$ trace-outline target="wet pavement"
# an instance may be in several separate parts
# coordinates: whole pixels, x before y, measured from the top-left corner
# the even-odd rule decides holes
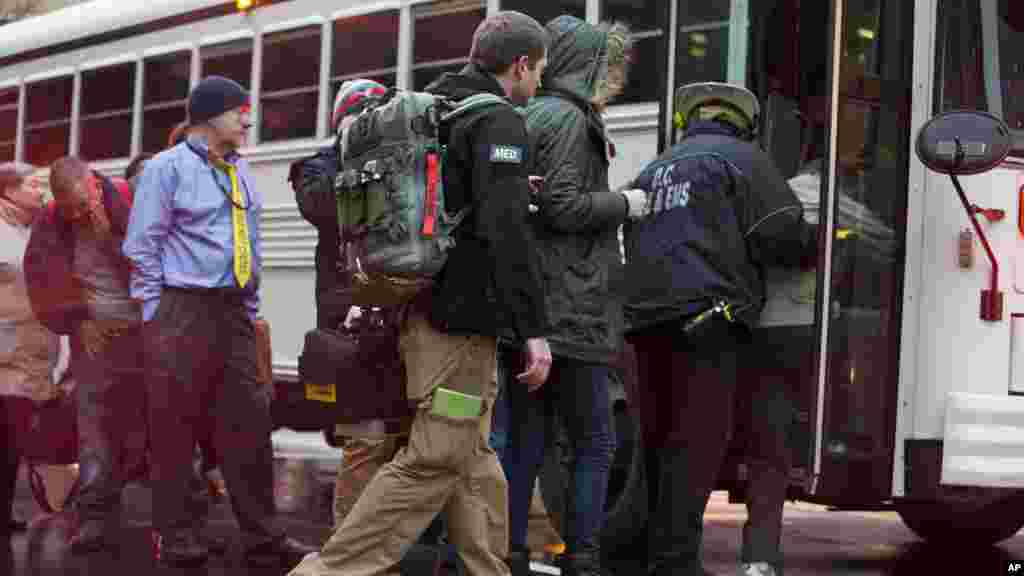
[[[124,490],[121,528],[112,535],[118,545],[106,551],[80,556],[70,554],[67,549],[68,519],[64,514],[46,515],[36,505],[23,472],[19,478],[18,497],[15,503],[15,517],[32,519],[28,531],[14,536],[11,541],[14,564],[12,573],[17,576],[75,575],[82,576],[122,574],[172,576],[282,575],[286,572],[282,568],[257,569],[246,566],[242,558],[237,527],[226,500],[212,505],[207,525],[208,535],[224,538],[231,546],[223,557],[213,556],[204,567],[189,569],[176,569],[159,566],[154,562],[151,535],[151,491],[144,485],[131,484]],[[275,494],[282,524],[290,536],[306,543],[322,543],[330,536],[332,481],[341,452],[327,447],[318,434],[299,434],[280,430],[274,437],[276,478]],[[1,563],[0,574],[6,573]]]
[[[1024,565],[1024,535],[1020,534],[996,546],[982,549],[940,548],[921,544],[894,513],[841,513],[804,503],[788,503],[785,510],[783,540],[787,576],[833,575],[854,576],[911,576],[935,574],[1024,574],[1024,568],[1012,569],[1016,565]],[[70,575],[74,576],[145,575],[173,576],[284,575],[283,567],[258,570],[244,565],[237,537],[237,529],[226,502],[213,507],[208,525],[209,534],[226,538],[232,545],[225,557],[213,557],[206,566],[195,569],[173,569],[156,566],[150,539],[150,491],[143,485],[130,485],[125,491],[122,525],[113,551],[75,557],[66,552],[67,523],[63,515],[47,516],[38,511],[22,474],[15,515],[33,520],[28,532],[16,534],[12,540],[14,566],[6,567],[0,562],[0,575],[11,573],[17,576]],[[275,453],[278,457],[276,495],[282,521],[291,536],[310,543],[322,543],[329,535],[332,483],[340,452],[326,447],[317,435],[276,434]],[[743,506],[729,504],[724,493],[716,493],[708,506],[704,536],[704,559],[708,574],[735,576],[745,510]],[[429,571],[405,571],[410,576],[428,576]]]

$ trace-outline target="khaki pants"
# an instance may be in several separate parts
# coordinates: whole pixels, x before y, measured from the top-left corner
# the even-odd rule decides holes
[[[449,540],[456,546],[470,576],[507,576],[510,571],[502,559],[507,555],[507,484],[496,455],[489,445],[491,413],[498,389],[493,377],[496,360],[496,339],[478,336],[455,336],[435,332],[422,316],[412,315],[403,327],[401,349],[407,369],[409,398],[423,398],[411,428],[409,444],[380,469],[336,532],[317,554],[310,555],[291,572],[291,576],[335,575],[340,576],[377,576],[391,569],[440,512],[447,514]],[[439,386],[484,397],[484,411],[477,419],[455,420],[429,413],[433,391]]]
[[[395,453],[396,438],[376,439],[350,438],[343,445],[344,454],[335,483],[333,510],[334,514],[334,529],[338,530],[367,486],[382,466],[392,459]]]

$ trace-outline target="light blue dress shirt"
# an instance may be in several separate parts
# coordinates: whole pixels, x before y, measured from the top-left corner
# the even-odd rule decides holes
[[[147,162],[138,180],[123,250],[126,257],[132,261],[131,296],[143,302],[143,321],[149,321],[155,315],[164,286],[187,288],[238,287],[234,272],[234,250],[230,178],[207,162],[208,149],[205,139],[193,134],[187,141],[159,154]],[[236,154],[224,159],[236,167],[242,198],[241,205],[250,207],[246,212],[249,229],[252,257],[252,276],[245,289],[245,303],[251,318],[256,319],[260,305],[259,286],[261,271],[260,219],[264,200],[255,187],[246,161]]]

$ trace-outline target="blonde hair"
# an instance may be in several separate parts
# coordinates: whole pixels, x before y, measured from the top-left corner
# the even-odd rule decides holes
[[[49,167],[40,168],[23,162],[5,162],[0,164],[0,196],[7,187],[29,185],[41,189],[44,199],[48,200],[52,198],[49,183]]]
[[[0,219],[10,224],[25,225],[31,222],[43,205],[26,205],[21,201],[8,197],[8,192],[13,189],[22,189],[27,186],[38,191],[39,199],[44,203],[53,199],[50,191],[47,168],[38,168],[27,163],[5,162],[0,164]]]
[[[606,44],[604,58],[607,64],[602,76],[598,81],[592,101],[600,108],[604,107],[622,93],[626,84],[634,46],[634,42],[629,25],[619,21],[605,22],[599,25],[599,30],[606,34]],[[612,70],[621,72],[621,77],[612,78]]]

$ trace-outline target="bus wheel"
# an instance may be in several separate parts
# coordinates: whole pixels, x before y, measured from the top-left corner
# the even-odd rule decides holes
[[[1024,491],[1016,490],[981,488],[956,488],[946,487],[938,500],[906,500],[897,503],[896,509],[906,526],[925,541],[938,544],[955,544],[959,546],[988,547],[1013,536],[1024,527]]]

